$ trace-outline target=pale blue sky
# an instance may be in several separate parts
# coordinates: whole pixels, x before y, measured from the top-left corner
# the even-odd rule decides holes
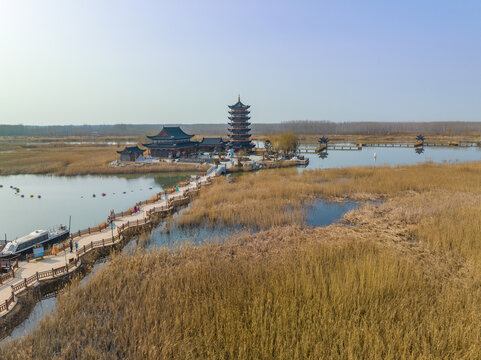
[[[226,122],[228,104],[234,103],[239,92],[244,102],[252,104],[252,114],[254,122],[276,122],[300,119],[342,121],[481,121],[481,1],[341,1],[241,1],[215,0],[194,1],[100,0],[0,0],[0,123],[9,124],[213,123]]]

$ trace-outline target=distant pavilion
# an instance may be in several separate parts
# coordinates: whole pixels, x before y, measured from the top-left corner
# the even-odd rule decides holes
[[[249,105],[245,105],[241,102],[239,94],[237,103],[233,105],[227,106],[230,108],[229,112],[230,116],[228,117],[230,121],[229,124],[229,135],[230,140],[228,146],[231,149],[235,151],[244,150],[250,151],[255,145],[251,142],[250,128],[249,115],[250,111],[248,110],[250,107]]]
[[[138,145],[133,147],[126,147],[121,151],[117,151],[118,154],[120,154],[120,160],[123,161],[136,161],[139,157],[143,158],[143,153],[147,150],[143,150],[139,148],[138,149]]]
[[[224,151],[226,147],[226,142],[221,138],[223,137],[214,137],[210,138],[208,137],[204,137],[201,142],[198,143],[199,151],[204,152],[220,152]]]
[[[188,135],[179,127],[170,127],[164,126],[158,134],[153,136],[146,136],[153,142],[146,144],[142,144],[149,149],[150,156],[160,158],[175,158],[187,156],[193,153],[197,153],[198,143],[190,140],[195,135]]]

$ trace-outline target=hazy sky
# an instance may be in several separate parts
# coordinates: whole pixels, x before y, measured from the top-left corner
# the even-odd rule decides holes
[[[252,105],[253,122],[276,122],[299,119],[342,121],[408,121],[481,120],[481,1],[406,0],[400,1],[327,1],[199,0],[195,1],[99,0],[0,0],[0,123],[5,124],[196,123],[227,122],[227,105],[235,103],[239,92],[244,102]]]

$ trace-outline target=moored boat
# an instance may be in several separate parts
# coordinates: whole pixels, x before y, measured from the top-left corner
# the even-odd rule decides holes
[[[66,226],[60,225],[57,229],[49,231],[45,230],[36,230],[27,235],[7,243],[3,250],[0,253],[0,259],[6,259],[13,258],[19,255],[23,257],[28,254],[33,253],[34,247],[41,246],[45,247],[66,239],[69,235],[69,231]]]

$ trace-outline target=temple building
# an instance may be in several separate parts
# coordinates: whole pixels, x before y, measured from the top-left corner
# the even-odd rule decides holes
[[[143,154],[146,150],[141,149],[136,146],[132,147],[126,147],[121,151],[117,151],[118,154],[120,154],[120,161],[135,161],[140,158],[141,159],[143,159]]]
[[[187,156],[198,151],[198,143],[190,140],[195,135],[188,135],[179,127],[168,127],[164,126],[158,134],[153,136],[147,136],[152,142],[148,144],[142,144],[149,149],[150,156],[161,158],[178,158]]]
[[[248,109],[251,107],[248,105],[244,105],[240,100],[240,95],[236,104],[228,106],[230,108],[229,112],[230,116],[228,117],[230,121],[229,124],[229,135],[230,140],[227,147],[235,151],[244,150],[250,151],[255,145],[251,142],[249,115],[250,111]]]
[[[199,146],[199,151],[204,152],[222,152],[224,151],[226,147],[226,142],[221,138],[223,137],[218,137],[210,138],[204,137],[200,143],[199,141],[198,148]]]

